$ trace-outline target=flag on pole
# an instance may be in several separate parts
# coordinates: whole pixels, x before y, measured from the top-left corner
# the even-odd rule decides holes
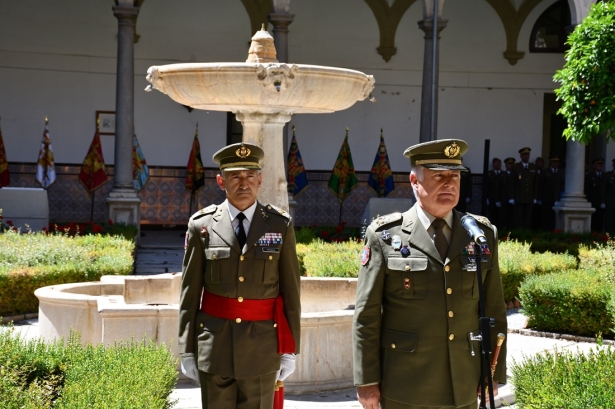
[[[297,196],[307,187],[308,183],[307,176],[295,135],[295,128],[293,125],[293,135],[287,158],[288,170],[287,180],[289,185],[293,190],[293,196]]]
[[[107,180],[104,160],[98,127],[82,164],[79,176],[79,180],[88,192],[88,193],[92,192],[101,186],[105,184]]]
[[[136,134],[133,134],[133,184],[135,189],[139,191],[145,186],[148,181],[150,176],[149,172],[149,168],[144,157],[144,155],[140,147]]]
[[[383,136],[383,131],[381,127],[380,142],[368,180],[368,185],[380,197],[387,197],[394,189],[393,173],[392,172]]]
[[[346,128],[346,134],[333,169],[328,185],[329,190],[337,197],[341,204],[350,194],[351,190],[355,188],[358,182],[356,177],[351,154],[350,147],[348,143],[348,128]]]
[[[204,186],[204,169],[201,157],[199,140],[198,139],[198,122],[187,166],[186,185],[186,189],[191,191],[191,195],[194,195],[198,190]]]
[[[7,160],[5,149],[3,141],[1,127],[0,129],[0,188],[3,187],[9,186],[10,182],[10,173]]]
[[[48,119],[46,116],[45,121],[45,128],[41,143],[40,151],[38,156],[36,177],[36,181],[40,184],[42,188],[46,189],[54,183],[56,179],[56,172],[54,166],[54,157],[48,130]]]

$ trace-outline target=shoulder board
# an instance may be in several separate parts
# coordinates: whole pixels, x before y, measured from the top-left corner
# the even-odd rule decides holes
[[[208,214],[210,214],[214,213],[217,209],[217,205],[214,204],[207,207],[203,209],[201,209],[192,215],[191,218],[195,220],[200,218]]]
[[[271,213],[280,215],[288,219],[290,219],[290,214],[283,209],[271,204],[269,204],[265,206],[267,210]]]
[[[402,219],[402,213],[398,212],[393,213],[389,214],[382,216],[381,216],[372,221],[371,225],[372,225],[375,230],[376,230],[381,227],[392,223],[398,221]]]
[[[471,216],[476,219],[476,221],[488,227],[493,230],[495,228],[494,227],[491,223],[487,217],[473,214],[466,212],[466,214]]]

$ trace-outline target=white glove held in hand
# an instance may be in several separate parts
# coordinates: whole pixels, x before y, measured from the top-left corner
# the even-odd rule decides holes
[[[514,199],[510,199],[509,202],[509,204],[514,205],[515,203]]]
[[[283,381],[295,371],[296,362],[296,358],[295,354],[282,354],[281,359],[280,370],[278,371],[277,380]]]
[[[601,203],[600,207],[601,209],[605,209],[606,208],[606,204],[605,203]]]
[[[501,206],[501,201],[500,203],[499,201],[495,203],[495,206],[498,208],[502,207]]]
[[[181,370],[184,375],[191,379],[197,381],[195,382],[200,383],[199,378],[198,370],[196,364],[195,358],[193,354],[186,354],[181,356]]]

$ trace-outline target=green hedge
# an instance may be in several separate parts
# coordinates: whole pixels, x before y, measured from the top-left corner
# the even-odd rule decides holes
[[[0,233],[0,297],[0,315],[4,316],[38,311],[38,300],[34,295],[34,291],[41,287],[58,284],[75,282],[96,281],[103,275],[127,275],[133,271],[133,259],[134,243],[119,236],[92,235],[71,237],[66,235],[38,233],[21,234],[11,231]]]
[[[529,277],[524,281],[519,290],[522,305],[525,313],[528,317],[528,324],[531,328],[549,331],[590,336],[601,334],[612,338],[612,332],[615,327],[615,285],[600,272],[584,270],[571,270],[560,273]]]
[[[539,354],[520,363],[512,365],[512,383],[515,387],[515,403],[520,409],[524,409],[599,408],[615,408],[615,355],[614,350],[610,347],[593,350],[586,355],[580,353],[562,352]]]
[[[169,409],[175,404],[169,398],[177,380],[176,361],[165,345],[158,346],[152,343],[134,341],[116,344],[112,347],[100,346],[82,346],[78,336],[72,333],[65,346],[63,341],[48,343],[38,340],[25,341],[9,327],[0,327],[0,400],[3,408],[38,409],[42,408],[67,409],[87,408],[98,409]]]
[[[315,277],[352,277],[357,278],[359,269],[360,255],[363,244],[355,241],[349,241],[338,243],[326,243],[318,239],[308,244],[303,244],[297,245],[297,250],[301,271],[303,275]]]

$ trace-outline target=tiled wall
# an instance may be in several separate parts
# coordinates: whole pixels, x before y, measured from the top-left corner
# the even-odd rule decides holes
[[[206,169],[206,177],[205,186],[195,195],[195,202],[190,210],[190,193],[185,188],[185,168],[157,167],[150,167],[150,180],[139,193],[141,204],[142,224],[173,225],[186,225],[190,213],[214,203],[221,203],[224,199],[224,192],[220,190],[215,181],[216,169]],[[57,180],[48,190],[51,221],[59,223],[89,221],[92,208],[92,199],[78,180],[80,165],[56,165]],[[327,188],[330,172],[317,172],[308,172],[308,187],[296,197],[295,226],[324,225],[337,225],[340,213],[340,205],[337,199]],[[349,226],[360,226],[361,217],[370,198],[377,196],[367,187],[368,172],[357,173],[359,183],[348,198],[344,201],[342,208],[342,220]],[[11,187],[40,187],[35,180],[36,165],[32,164],[10,164],[11,180]],[[93,220],[97,222],[105,222],[107,208],[105,200],[113,184],[113,167],[107,166],[108,181],[105,185],[94,192]],[[394,174],[396,190],[389,197],[402,198],[411,198],[412,194],[407,173]],[[478,201],[481,193],[480,175],[473,175],[473,200],[469,210],[478,213],[480,208]]]

